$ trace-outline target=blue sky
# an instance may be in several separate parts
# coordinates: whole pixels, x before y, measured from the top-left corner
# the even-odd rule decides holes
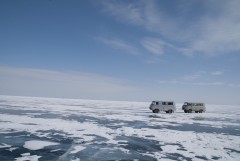
[[[192,101],[204,102],[214,104],[240,104],[240,77],[239,73],[240,65],[240,0],[210,0],[206,1],[198,0],[189,1],[183,0],[162,1],[158,0],[125,0],[121,1],[111,0],[84,0],[80,1],[76,0],[44,0],[38,1],[26,0],[22,1],[2,0],[0,6],[0,94],[5,95],[17,95],[51,97],[120,100],[140,101],[163,100],[173,100],[177,102]]]

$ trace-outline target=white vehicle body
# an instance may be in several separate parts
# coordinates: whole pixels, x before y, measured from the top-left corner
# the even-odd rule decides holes
[[[185,102],[182,107],[182,111],[183,109],[185,113],[190,113],[194,111],[196,112],[194,113],[199,113],[197,112],[201,113],[206,111],[206,108],[204,103],[197,103],[189,102]]]
[[[153,113],[159,113],[161,111],[165,111],[167,113],[171,113],[175,111],[176,109],[175,103],[172,101],[152,101],[151,105],[150,105],[149,109],[153,111]]]

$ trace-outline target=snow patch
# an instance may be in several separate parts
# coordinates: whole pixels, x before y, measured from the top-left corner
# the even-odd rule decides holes
[[[42,157],[37,155],[32,155],[31,157],[30,153],[25,153],[20,155],[22,155],[22,157],[15,158],[15,161],[38,161],[39,157],[40,158]]]
[[[31,150],[37,150],[42,149],[47,146],[49,146],[58,145],[59,143],[52,142],[46,141],[33,140],[31,141],[26,141],[23,147],[28,149]]]
[[[79,146],[75,146],[73,151],[70,152],[70,154],[74,154],[79,152],[85,149],[85,147],[78,145]]]
[[[12,146],[4,143],[3,142],[1,146],[0,144],[0,148],[10,148]]]

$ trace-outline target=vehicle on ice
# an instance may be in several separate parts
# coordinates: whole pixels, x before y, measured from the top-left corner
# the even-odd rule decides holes
[[[167,113],[173,113],[176,109],[175,103],[172,101],[152,101],[151,105],[150,105],[149,109],[152,110],[153,113],[159,113],[161,111],[165,111]]]
[[[185,113],[193,113],[191,112],[195,111],[195,113],[201,113],[206,111],[206,108],[204,103],[197,103],[189,102],[185,102],[182,106],[182,111],[183,109]]]

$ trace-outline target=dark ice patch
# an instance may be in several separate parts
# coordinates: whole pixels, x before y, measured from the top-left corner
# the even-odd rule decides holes
[[[200,159],[205,160],[210,160],[204,156],[196,156],[194,157]]]
[[[11,106],[9,107],[0,108],[0,113],[2,114],[17,115],[29,115],[29,113],[33,114],[38,113],[36,114],[40,113],[44,113],[44,111],[40,110],[24,110],[24,108],[20,110],[18,109],[11,109]]]
[[[166,156],[166,158],[175,160],[180,161],[184,160],[188,161],[192,161],[192,158],[183,156],[182,154],[176,153],[166,153],[167,158]]]
[[[96,160],[103,161],[125,161],[129,160],[133,161],[135,159],[147,161],[156,161],[156,159],[155,158],[143,155],[142,154],[135,151],[131,152],[132,153],[127,153],[118,148],[120,147],[112,144],[108,144],[104,143],[100,144],[93,143],[91,144],[85,145],[86,149],[83,150],[73,155],[69,153],[65,156],[60,159],[59,161],[62,161],[69,160],[69,158],[80,158],[81,160],[96,161]]]
[[[39,124],[31,123],[22,123],[20,124],[27,125],[37,125]]]
[[[38,161],[53,160],[58,160],[59,156],[63,155],[73,142],[73,140],[69,138],[64,138],[63,136],[59,135],[54,137],[50,139],[45,137],[39,137],[33,134],[26,132],[11,132],[13,133],[1,134],[0,135],[0,143],[4,143],[12,146],[12,148],[17,148],[17,149],[10,151],[9,148],[0,148],[0,160],[8,161],[9,160],[13,161],[15,158],[22,157],[21,154],[25,153],[29,153],[32,155],[37,155],[42,157],[38,159],[40,160]],[[47,141],[60,143],[59,144],[59,145],[49,146],[42,148],[44,149],[34,150],[30,150],[26,148],[23,147],[26,141],[30,141],[32,140]],[[51,152],[51,151],[56,149],[60,150],[56,151]]]
[[[206,119],[203,117],[197,116],[191,119],[194,119],[192,120],[201,121]]]
[[[219,117],[208,117],[198,116],[194,116],[196,117],[192,118],[192,120],[196,120],[199,121],[203,120],[207,121],[218,122],[223,121],[233,123],[239,123],[240,121],[240,120],[233,119],[229,118]]]
[[[55,118],[60,119],[61,117],[61,115],[60,114],[50,113],[41,113],[43,114],[35,115],[32,117],[38,118],[51,119],[57,119]]]
[[[238,150],[237,150],[230,148],[224,148],[224,149],[229,151],[232,152],[239,153],[240,155],[240,151]]]
[[[140,153],[151,152],[157,152],[162,151],[161,147],[159,146],[161,146],[158,141],[154,140],[147,139],[138,137],[130,136],[119,136],[115,138],[121,140],[126,140],[127,142],[127,144],[123,146],[124,145],[120,145],[124,148],[130,151],[130,152],[135,151]]]
[[[213,133],[227,135],[231,135],[240,136],[239,130],[235,128],[237,127],[235,126],[224,126],[221,128],[214,127],[207,125],[196,123],[192,123],[194,124],[181,124],[181,126],[170,126],[168,125],[164,127],[167,129],[169,129],[179,131],[193,131],[199,133]],[[153,128],[161,128],[161,126],[159,127],[157,126]],[[203,125],[205,126],[202,126]]]
[[[212,155],[211,159],[216,160],[222,159],[220,158],[222,157],[213,156]]]

